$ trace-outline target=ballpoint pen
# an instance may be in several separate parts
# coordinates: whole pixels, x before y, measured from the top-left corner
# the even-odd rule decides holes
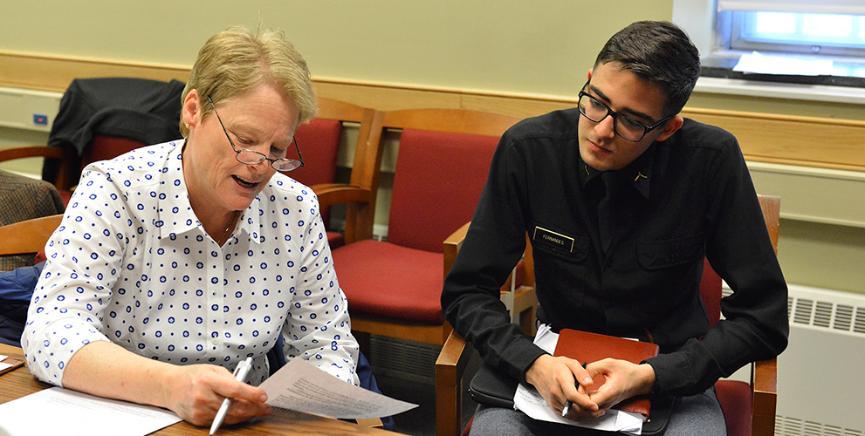
[[[215,434],[216,430],[221,426],[231,402],[230,398],[225,398],[217,412],[209,432],[211,436]],[[252,365],[252,357],[248,357],[244,361],[240,362],[236,367],[233,374],[236,380],[241,382],[245,382],[245,379]]]
[[[570,400],[566,400],[565,405],[562,411],[561,415],[562,417],[566,417],[572,405],[572,401]],[[586,368],[586,364],[584,361],[581,365],[584,369]],[[576,382],[575,385],[578,389],[580,387],[580,383]]]

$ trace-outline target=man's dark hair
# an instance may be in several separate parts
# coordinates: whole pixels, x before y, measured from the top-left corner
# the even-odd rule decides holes
[[[609,39],[600,52],[595,62],[595,66],[612,62],[619,62],[625,70],[631,71],[640,77],[660,87],[667,97],[665,108],[667,114],[678,113],[686,103],[693,89],[700,72],[700,64],[698,51],[689,38],[681,29],[672,23],[659,21],[638,21],[626,27],[615,34]]]

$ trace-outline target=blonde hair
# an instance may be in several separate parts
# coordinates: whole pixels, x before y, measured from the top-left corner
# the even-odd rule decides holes
[[[229,28],[210,37],[201,48],[181,98],[182,103],[190,91],[197,89],[202,109],[202,118],[208,116],[212,110],[206,99],[210,97],[215,103],[244,93],[263,83],[272,83],[282,90],[288,98],[295,103],[299,112],[298,124],[314,117],[316,112],[316,100],[307,63],[281,31],[259,30],[254,34],[244,27],[237,26]],[[188,129],[181,120],[180,129],[185,138],[188,133]]]

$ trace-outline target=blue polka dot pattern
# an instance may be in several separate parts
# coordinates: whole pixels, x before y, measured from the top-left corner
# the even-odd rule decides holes
[[[281,334],[286,339],[284,351],[289,359],[299,356],[344,381],[358,384],[354,371],[358,348],[351,333],[346,298],[338,285],[318,209],[318,199],[310,189],[278,172],[244,212],[234,232],[222,247],[206,234],[190,205],[181,165],[182,140],[141,148],[109,161],[98,162],[86,167],[61,224],[46,244],[47,263],[34,293],[22,342],[31,372],[44,381],[60,386],[66,364],[78,349],[93,341],[107,340],[146,357],[174,364],[215,363],[232,370],[240,360],[253,356],[254,368],[248,381],[258,385],[269,373],[266,354]]]

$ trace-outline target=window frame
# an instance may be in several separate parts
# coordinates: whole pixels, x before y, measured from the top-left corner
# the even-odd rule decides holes
[[[835,58],[842,57],[847,58],[860,59],[865,63],[865,42],[859,47],[829,42],[816,42],[812,44],[772,41],[762,41],[744,36],[742,31],[747,24],[747,15],[758,11],[725,11],[716,13],[716,17],[718,41],[720,48],[735,51],[760,51],[781,54],[803,54],[821,57]],[[863,17],[859,15],[851,15],[855,17]],[[819,43],[819,49],[814,49]]]

